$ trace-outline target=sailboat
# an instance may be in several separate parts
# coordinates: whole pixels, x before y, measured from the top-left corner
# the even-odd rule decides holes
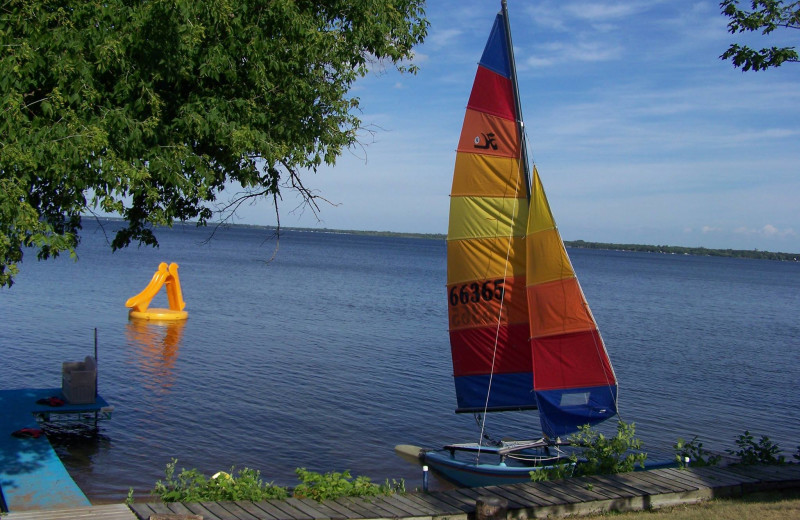
[[[503,0],[477,68],[456,153],[447,240],[447,292],[450,340],[458,413],[473,413],[485,418],[487,412],[539,410],[542,438],[484,444],[482,430],[479,442],[446,445],[443,449],[429,451],[404,444],[396,448],[399,454],[415,456],[450,480],[469,487],[530,480],[530,470],[558,463],[564,438],[584,424],[595,425],[617,414],[617,381],[604,344],[557,229],[536,168],[529,165],[506,1]]]

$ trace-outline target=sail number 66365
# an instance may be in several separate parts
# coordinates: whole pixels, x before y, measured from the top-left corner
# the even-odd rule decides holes
[[[464,284],[460,286],[456,285],[451,288],[449,294],[449,302],[451,306],[464,305],[471,303],[476,303],[481,300],[490,301],[493,299],[502,299],[504,292],[504,279],[483,282],[482,284],[475,282]]]

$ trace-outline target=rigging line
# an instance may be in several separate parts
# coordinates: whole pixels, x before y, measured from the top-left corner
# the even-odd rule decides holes
[[[480,426],[480,435],[478,443],[477,459],[481,458],[480,457],[485,431],[486,416],[492,387],[501,327],[506,293],[505,288],[501,293],[500,303],[497,318],[490,373],[483,413]],[[509,173],[514,181],[514,195],[513,200],[518,202],[514,205],[514,211],[510,220],[507,245],[506,255],[504,267],[503,280],[507,279],[510,262],[511,252],[514,235],[514,225],[517,220],[520,209],[520,205],[518,197],[519,193],[519,177],[521,169],[519,161],[514,169],[512,161],[512,167]]]

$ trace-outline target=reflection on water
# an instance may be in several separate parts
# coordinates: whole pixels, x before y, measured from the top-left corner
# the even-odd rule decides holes
[[[111,441],[97,426],[81,423],[42,423],[48,439],[61,460],[72,468],[90,469],[93,461],[100,452],[108,450],[111,445]]]
[[[168,321],[137,320],[132,318],[126,325],[126,337],[128,341],[141,355],[139,360],[141,369],[144,373],[144,386],[155,393],[164,394],[168,393],[175,382],[174,369],[182,339],[186,320]]]

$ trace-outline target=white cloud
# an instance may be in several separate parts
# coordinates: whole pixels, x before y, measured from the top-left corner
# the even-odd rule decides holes
[[[734,230],[735,233],[745,235],[758,235],[769,238],[784,238],[797,236],[796,232],[791,228],[780,229],[775,226],[770,224],[767,224],[760,228],[749,228],[745,226],[741,226]]]
[[[565,6],[565,11],[577,18],[593,21],[597,21],[616,20],[629,17],[643,10],[647,9],[646,5],[633,2],[614,2],[610,3],[602,2],[582,2],[578,3],[572,3]]]
[[[459,38],[463,33],[462,29],[452,28],[448,28],[450,29],[432,30],[425,41],[426,46],[431,46],[434,50],[455,44]]]

